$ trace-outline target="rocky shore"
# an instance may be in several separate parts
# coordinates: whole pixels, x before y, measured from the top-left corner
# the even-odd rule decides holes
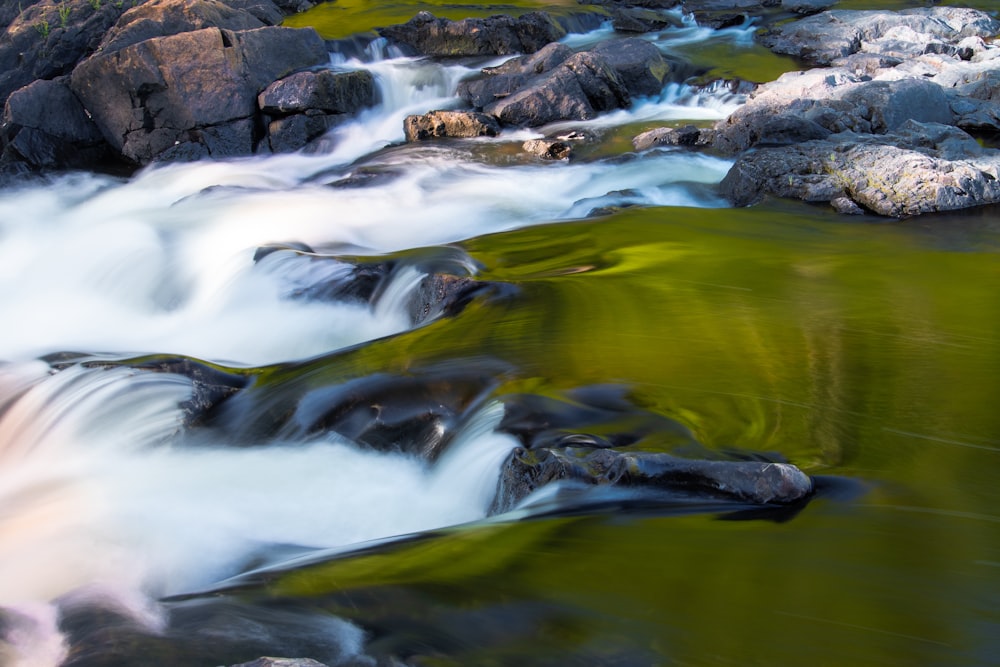
[[[761,85],[741,83],[751,89],[747,103],[713,127],[660,127],[635,137],[635,150],[694,149],[736,159],[720,190],[733,205],[745,207],[772,195],[829,204],[842,213],[898,217],[996,203],[1000,197],[1000,155],[990,144],[1000,131],[1000,19],[980,11],[949,6],[892,11],[829,10],[830,1],[788,2],[737,0],[605,0],[587,9],[590,23],[610,19],[621,36],[578,52],[558,41],[567,34],[566,23],[543,12],[450,21],[421,12],[406,23],[379,29],[379,34],[405,52],[432,57],[519,55],[459,85],[460,108],[412,116],[405,123],[407,141],[499,135],[506,128],[540,128],[555,122],[588,120],[698,74],[687,62],[665,58],[651,42],[630,35],[662,29],[677,18],[661,10],[679,7],[707,27],[726,27],[753,18],[763,22],[756,39],[775,52],[795,57],[807,67]],[[314,30],[280,27],[284,16],[312,5],[294,0],[129,0],[110,2],[38,0],[4,12],[6,28],[0,38],[0,100],[4,102],[2,171],[5,177],[38,170],[132,168],[154,163],[305,150],[331,127],[377,101],[375,82],[368,72],[331,70],[327,45]],[[528,142],[523,149],[544,159],[567,159],[573,154],[573,142],[556,137]]]

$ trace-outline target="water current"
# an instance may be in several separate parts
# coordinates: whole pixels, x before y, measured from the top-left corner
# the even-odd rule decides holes
[[[311,657],[333,664],[494,665],[593,664],[995,664],[1000,650],[1000,411],[1000,217],[994,209],[896,222],[839,218],[822,208],[779,202],[733,211],[714,191],[731,162],[679,149],[633,153],[628,140],[643,128],[722,119],[744,100],[727,86],[695,88],[679,81],[628,109],[592,121],[460,142],[404,144],[401,121],[408,114],[455,107],[457,82],[500,60],[437,61],[401,56],[376,40],[364,51],[331,53],[331,68],[372,70],[381,101],[304,153],[146,168],[129,177],[74,172],[0,191],[0,633],[0,664],[13,666],[232,664],[265,655]],[[636,448],[713,456],[756,453],[789,460],[818,478],[818,496],[798,512],[767,514],[609,499],[577,508],[545,495],[507,515],[487,517],[502,461],[519,442],[499,428],[506,401],[531,396],[580,405],[596,394],[666,427],[646,433]],[[372,448],[361,423],[356,437],[322,428],[330,402],[357,388],[376,387],[378,396],[431,396],[428,405],[452,408],[446,449],[427,457],[405,447]],[[732,77],[795,67],[753,46],[754,24],[714,32],[686,23],[647,37],[670,55],[730,54],[712,66]],[[408,309],[425,275],[439,271],[505,287],[476,295],[460,309],[416,322]],[[347,278],[357,262],[393,264],[370,303],[321,296],[321,287]],[[570,161],[541,162],[520,151],[523,140],[573,128],[597,138]],[[208,382],[192,366],[239,389],[209,420],[191,412]],[[606,27],[566,38],[577,49],[613,35]]]

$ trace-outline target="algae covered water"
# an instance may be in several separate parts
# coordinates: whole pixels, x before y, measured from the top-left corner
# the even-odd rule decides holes
[[[338,664],[471,665],[992,664],[1000,650],[1000,490],[1000,217],[995,209],[898,221],[839,217],[823,208],[776,202],[747,209],[728,209],[713,189],[731,163],[680,149],[634,153],[625,138],[650,125],[721,119],[743,100],[730,92],[673,85],[659,97],[583,125],[598,141],[574,161],[542,163],[521,154],[527,130],[470,142],[403,145],[402,117],[453,104],[456,83],[488,62],[409,59],[373,48],[364,58],[331,57],[332,67],[372,69],[380,85],[381,105],[335,130],[320,153],[154,167],[126,179],[74,173],[0,192],[0,304],[6,316],[0,348],[0,663],[14,665],[220,665],[280,654]],[[608,495],[581,504],[543,493],[510,514],[487,517],[501,462],[519,443],[498,425],[518,396],[570,405],[628,406],[618,427],[643,433],[633,448],[700,457],[758,456],[793,462],[818,480],[810,503],[779,512]],[[367,423],[355,422],[356,438],[324,430],[330,402],[375,387],[371,421],[398,403],[418,417],[449,407],[461,417],[428,422],[450,432],[448,448],[432,457],[363,446]],[[720,72],[761,65],[749,25],[711,33],[683,23],[654,37],[670,53],[712,55]],[[422,276],[442,269],[495,286],[456,310],[415,325],[406,307]],[[301,296],[341,275],[347,261],[393,261],[397,267],[371,304]],[[239,388],[210,419],[192,422],[189,408],[215,380]],[[420,8],[337,5],[367,28]],[[768,55],[763,70],[794,66]]]

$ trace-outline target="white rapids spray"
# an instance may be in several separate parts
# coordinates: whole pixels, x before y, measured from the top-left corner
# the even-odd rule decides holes
[[[404,116],[456,105],[455,86],[475,68],[399,57],[367,62],[339,60],[332,66],[373,70],[380,88],[380,105],[333,129],[316,152],[148,168],[128,180],[76,173],[0,192],[0,309],[7,314],[0,335],[0,627],[0,663],[18,667],[45,667],[61,663],[68,651],[57,624],[59,602],[95,596],[111,600],[154,632],[162,622],[155,598],[197,589],[239,572],[257,551],[273,544],[329,548],[481,519],[495,490],[500,461],[516,443],[495,431],[502,409],[488,405],[434,465],[403,455],[368,452],[335,437],[241,449],[226,441],[179,447],[184,420],[178,405],[192,395],[191,381],[181,376],[73,366],[57,372],[35,359],[49,353],[179,354],[247,367],[303,359],[402,331],[411,326],[405,300],[422,276],[414,269],[399,271],[373,306],[289,299],[289,292],[337,266],[304,275],[300,264],[273,255],[255,263],[254,251],[262,245],[294,241],[329,250],[372,255],[458,241],[515,227],[582,217],[612,193],[628,190],[649,205],[722,206],[723,202],[690,186],[716,184],[731,163],[678,151],[652,152],[629,161],[493,166],[456,147],[402,146]],[[674,85],[661,95],[591,122],[593,128],[660,120],[724,118],[741,100]],[[359,187],[334,187],[364,167],[386,176]],[[480,143],[518,142],[554,128],[511,132]],[[679,42],[709,38],[690,25],[673,36]],[[576,47],[606,36],[607,29],[567,41]],[[360,631],[344,623],[345,644],[360,645]]]

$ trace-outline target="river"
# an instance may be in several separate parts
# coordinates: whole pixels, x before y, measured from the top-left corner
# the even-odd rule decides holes
[[[824,208],[785,201],[732,210],[714,190],[732,162],[682,150],[632,152],[630,137],[656,125],[722,119],[743,101],[726,86],[697,90],[679,82],[623,111],[569,126],[597,137],[570,161],[540,162],[519,150],[538,131],[508,131],[497,138],[406,145],[401,127],[405,115],[456,106],[455,85],[495,59],[440,62],[399,56],[376,41],[365,51],[331,53],[331,68],[372,70],[381,104],[333,130],[316,153],[150,167],[128,177],[76,172],[0,191],[0,615],[0,664],[10,667],[232,664],[265,655],[314,658],[332,665],[984,665],[1000,656],[1000,214],[993,208],[900,221],[841,217]],[[808,504],[785,512],[609,498],[586,502],[544,494],[509,514],[487,517],[502,461],[519,442],[500,426],[505,405],[537,396],[561,405],[623,405],[626,417],[657,424],[633,448],[702,456],[763,456],[791,461],[817,479],[817,494]],[[452,410],[446,450],[431,461],[408,451],[379,451],[322,427],[327,405],[347,388],[375,388],[379,396],[421,396]],[[754,24],[714,32],[686,23],[647,37],[666,52],[710,64],[709,76],[765,80],[796,66],[753,45]],[[413,326],[406,303],[429,270],[468,276],[493,286],[460,309]],[[190,421],[187,406],[201,386],[189,375],[149,370],[163,360],[187,360],[249,385],[204,421]],[[392,5],[373,17],[370,3],[341,2],[297,17],[337,38],[410,16],[424,4]],[[356,263],[387,261],[395,267],[372,304],[308,296]],[[566,41],[579,48],[611,35],[605,27]]]

